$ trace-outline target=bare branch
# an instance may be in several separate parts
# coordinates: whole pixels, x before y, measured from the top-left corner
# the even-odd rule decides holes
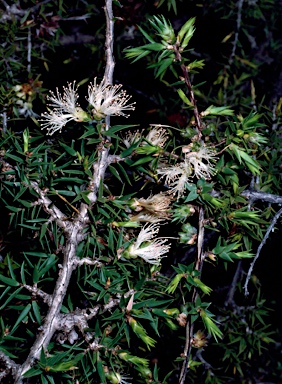
[[[187,319],[186,330],[186,338],[184,352],[185,359],[183,363],[180,375],[179,384],[184,384],[188,372],[188,368],[189,358],[191,352],[193,335],[194,331],[194,321],[192,324],[191,317]],[[199,211],[199,221],[198,240],[197,245],[198,253],[196,262],[195,269],[201,272],[202,271],[203,263],[205,258],[203,250],[204,232],[204,209],[201,207]],[[191,302],[194,304],[198,296],[197,290],[198,289],[194,288]]]
[[[0,361],[1,361],[5,364],[6,368],[2,371],[0,373],[0,379],[3,384],[5,382],[3,381],[2,381],[9,373],[11,371],[12,376],[15,377],[18,369],[19,369],[20,365],[16,364],[13,360],[2,351],[0,351]],[[21,381],[18,383],[21,384]]]
[[[42,289],[37,288],[37,285],[35,284],[32,286],[25,284],[24,283],[23,287],[28,290],[28,291],[32,293],[33,296],[36,296],[42,298],[43,302],[45,302],[49,307],[51,304],[51,302],[52,296],[48,294],[41,290]]]
[[[194,107],[193,109],[195,120],[197,130],[198,134],[198,138],[201,139],[203,126],[200,114],[199,113],[194,93],[189,74],[189,72],[186,66],[182,62],[182,57],[179,49],[180,47],[176,44],[173,45],[176,60],[181,63],[181,68],[184,78],[185,83],[187,87],[189,94],[189,98],[191,102]]]
[[[262,248],[266,242],[277,221],[282,213],[282,207],[275,215],[273,218],[271,223],[267,230],[263,239],[258,248],[256,255],[251,264],[249,268],[246,280],[244,287],[245,292],[245,296],[248,296],[249,293],[248,288],[248,284],[251,277],[252,272],[255,264],[257,260],[258,259]]]
[[[96,259],[84,258],[80,259],[77,257],[76,257],[73,262],[74,266],[80,266],[85,264],[90,265],[94,265],[98,267],[101,267],[103,264],[101,262]]]
[[[112,0],[105,0],[105,5],[104,9],[106,18],[106,38],[105,42],[106,56],[106,64],[104,76],[106,83],[113,84],[113,76],[115,64],[113,53],[114,29],[114,20],[112,6]],[[89,188],[91,192],[88,195],[88,199],[92,202],[90,203],[95,203],[97,199],[97,194],[99,187],[101,181],[103,181],[105,173],[109,163],[109,155],[110,145],[104,145],[110,143],[110,138],[106,138],[108,143],[104,143],[104,144],[99,153],[99,158],[97,162],[94,166],[93,178],[90,183],[90,187]],[[110,126],[110,116],[106,116],[105,121],[106,125],[105,128],[106,132]]]
[[[27,68],[28,76],[31,72],[31,59],[32,45],[31,32],[31,28],[28,28],[28,32],[27,47],[27,63],[28,63]]]
[[[227,297],[224,304],[226,306],[230,305],[230,304],[234,303],[234,296],[237,284],[242,271],[242,260],[239,260],[231,285],[229,289]]]
[[[39,187],[37,182],[32,181],[31,184],[32,187],[40,197],[38,201],[38,203],[42,205],[44,210],[55,220],[59,227],[64,228],[62,229],[67,230],[69,222],[67,220],[66,215],[63,214],[53,203],[46,195],[46,191],[41,190],[41,188]]]
[[[2,128],[4,133],[6,133],[7,129],[7,113],[8,112],[4,111],[3,112],[0,116],[2,116],[2,124],[3,128]]]
[[[40,332],[37,337],[26,360],[18,371],[17,378],[16,376],[15,384],[19,384],[22,376],[25,372],[29,370],[34,363],[35,360],[39,358],[42,348],[47,349],[49,343],[56,330],[59,328],[59,324],[60,312],[64,297],[65,297],[72,273],[76,266],[75,261],[77,257],[76,254],[78,244],[81,242],[85,235],[82,231],[89,221],[87,213],[87,206],[83,203],[81,206],[80,214],[75,218],[73,222],[67,221],[66,232],[67,236],[66,245],[63,251],[64,255],[63,264],[59,272],[59,274],[51,300],[49,309],[43,324],[40,328]],[[48,199],[43,194],[42,198],[43,200]]]
[[[106,39],[105,43],[106,53],[106,64],[105,73],[104,77],[105,77],[107,83],[112,84],[113,84],[113,75],[115,64],[113,53],[114,31],[114,19],[112,7],[112,0],[106,0],[104,9],[106,18]]]
[[[109,302],[106,305],[98,304],[95,307],[81,310],[82,309],[77,309],[73,312],[66,314],[61,314],[58,319],[59,327],[56,329],[62,331],[62,333],[59,333],[56,339],[62,344],[67,340],[72,344],[78,339],[78,335],[73,327],[77,327],[85,338],[86,342],[90,343],[93,339],[93,333],[87,332],[85,334],[85,329],[89,328],[88,321],[100,314],[110,310],[117,306],[120,302],[120,298],[110,298]],[[129,293],[128,291],[124,296],[128,295]]]
[[[234,40],[232,46],[232,51],[228,61],[230,66],[233,63],[235,55],[238,42],[239,34],[241,25],[242,13],[242,8],[244,1],[245,0],[238,0],[237,5],[237,15],[236,28]]]
[[[255,201],[258,200],[269,202],[269,203],[282,204],[282,197],[278,195],[256,191],[249,190],[245,190],[240,194],[243,196],[249,199],[251,204]]]

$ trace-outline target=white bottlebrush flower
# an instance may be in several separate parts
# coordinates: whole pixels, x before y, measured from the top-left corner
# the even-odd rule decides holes
[[[41,129],[47,129],[48,133],[47,134],[51,135],[57,131],[61,131],[64,126],[70,121],[73,120],[77,122],[82,122],[90,120],[88,114],[81,108],[77,102],[78,96],[77,92],[77,88],[74,81],[74,84],[69,83],[68,86],[63,88],[64,91],[62,96],[57,88],[55,95],[53,92],[50,92],[51,96],[47,96],[47,99],[51,102],[48,104],[49,108],[49,112],[42,113],[43,121],[42,119]]]
[[[202,178],[208,181],[216,172],[216,171],[212,163],[216,161],[216,153],[212,150],[208,148],[203,146],[197,151],[189,152],[185,153],[185,160],[182,162],[174,165],[170,167],[162,167],[158,169],[158,173],[165,179],[165,183],[170,187],[170,193],[175,195],[182,196],[186,188],[187,183],[191,182],[191,181],[194,176],[199,179]]]
[[[123,142],[126,147],[126,148],[130,148],[133,144],[137,143],[141,138],[142,134],[142,132],[136,131],[132,132],[128,132],[124,138],[123,137]]]
[[[63,87],[63,95],[61,95],[57,87],[56,91],[56,95],[54,92],[50,91],[51,96],[47,96],[47,99],[50,101],[48,105],[54,108],[63,112],[66,112],[70,114],[73,114],[79,105],[77,101],[78,99],[77,89],[78,89],[74,81],[73,83],[68,83],[68,87]]]
[[[145,213],[141,212],[136,215],[130,215],[130,221],[140,223],[138,222],[154,223],[158,223],[161,221],[165,220],[167,219],[163,217],[159,217],[155,215],[150,213]]]
[[[88,88],[88,96],[87,100],[92,107],[92,115],[95,120],[101,120],[106,116],[117,115],[121,115],[125,117],[129,116],[122,111],[135,110],[134,104],[136,103],[127,104],[131,97],[124,90],[120,90],[123,85],[113,85],[107,84],[105,78],[97,85],[97,78],[95,78],[93,84],[91,83]]]
[[[199,178],[210,179],[216,172],[216,171],[212,163],[213,162],[217,159],[216,152],[204,146],[203,146],[196,152],[189,152],[185,154],[185,161],[188,165],[192,165],[193,169],[193,175],[195,175],[199,180]]]
[[[133,258],[140,257],[148,263],[158,265],[163,255],[169,251],[170,245],[166,244],[167,239],[157,239],[155,238],[159,230],[159,226],[155,224],[150,224],[144,226],[141,230],[135,242],[129,246],[126,252],[128,258]]]
[[[148,199],[142,198],[134,198],[130,204],[130,208],[131,208],[138,212],[142,210],[141,214],[145,212],[151,214],[149,215],[161,219],[159,220],[164,220],[169,219],[170,215],[169,211],[171,200],[172,202],[172,196],[166,194],[158,193],[160,194],[153,195],[147,198]],[[153,221],[147,220],[151,222]]]
[[[163,148],[169,136],[166,130],[160,125],[155,125],[150,131],[145,138],[151,145],[156,146]],[[142,144],[146,145],[147,143],[145,142]]]
[[[186,188],[186,183],[187,183],[192,172],[190,167],[184,162],[182,162],[175,165],[168,167],[162,167],[157,170],[158,174],[160,174],[162,179],[163,177],[165,182],[170,188],[169,193],[176,195],[179,197],[183,194]]]

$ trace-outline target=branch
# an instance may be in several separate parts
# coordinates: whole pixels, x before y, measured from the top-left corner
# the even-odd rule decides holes
[[[192,346],[192,342],[194,330],[194,322],[191,322],[191,315],[187,322],[186,327],[186,338],[184,352],[185,359],[183,363],[181,371],[180,376],[179,384],[184,384],[188,372],[188,368],[189,358],[191,352]],[[196,262],[195,269],[201,272],[202,270],[204,259],[205,259],[203,250],[204,232],[204,209],[201,207],[199,211],[199,223],[198,240],[197,245],[198,253]],[[197,290],[198,289],[194,288],[192,296],[192,300],[190,301],[194,304],[198,296]]]
[[[248,284],[251,277],[252,272],[255,264],[260,254],[262,248],[266,242],[277,221],[282,213],[282,207],[275,215],[273,218],[271,223],[267,230],[263,239],[258,248],[256,255],[251,264],[249,268],[246,280],[244,287],[245,292],[245,296],[248,296],[249,293],[248,288]]]
[[[42,191],[37,182],[31,181],[31,185],[32,187],[39,196],[38,203],[42,205],[44,210],[55,220],[59,227],[60,227],[65,230],[67,230],[70,223],[68,221],[66,217],[53,203],[46,195],[47,190]]]
[[[238,10],[237,8],[237,13],[236,30],[235,35],[233,43],[232,51],[228,61],[230,66],[233,63],[235,55],[238,42],[240,27],[241,27],[242,9],[243,4],[244,0],[238,0],[237,4]]]
[[[52,302],[52,296],[48,294],[41,290],[42,289],[37,288],[37,285],[35,284],[32,286],[25,284],[23,284],[23,287],[33,294],[35,296],[42,298],[43,302],[50,306]]]
[[[24,10],[19,6],[19,2],[13,2],[15,3],[10,6],[5,0],[1,0],[6,9],[6,11],[2,13],[1,17],[0,22],[4,22],[7,20],[12,20],[13,18],[22,19],[27,13],[30,14],[38,10],[36,9],[40,8],[40,6],[45,4],[49,2],[49,0],[45,0],[41,2],[38,3],[32,7],[30,7]]]
[[[112,7],[112,0],[105,0],[105,5],[104,9],[106,18],[106,38],[105,42],[106,54],[106,65],[105,72],[104,76],[106,80],[106,82],[112,85],[113,83],[113,76],[115,64],[113,53],[114,31],[114,19]]]
[[[239,260],[231,285],[229,289],[227,297],[224,303],[225,306],[227,306],[231,304],[234,304],[234,296],[237,284],[242,271],[242,260]]]
[[[110,310],[115,307],[119,305],[121,298],[110,298],[108,304],[98,304],[92,308],[83,309],[83,310],[77,308],[74,312],[66,314],[62,314],[59,316],[58,323],[61,326],[56,330],[60,330],[63,332],[57,335],[57,340],[62,344],[67,340],[72,344],[77,340],[78,336],[74,328],[76,326],[84,337],[87,343],[90,343],[93,339],[93,333],[87,332],[86,334],[84,330],[89,328],[88,321],[100,314]],[[135,292],[131,290],[125,294],[124,297]]]
[[[245,190],[240,194],[243,196],[249,199],[251,204],[255,201],[258,200],[269,202],[269,203],[282,204],[282,197],[280,196],[268,193],[261,192],[249,190]]]
[[[113,53],[114,29],[114,19],[112,7],[112,0],[105,0],[105,6],[104,8],[106,20],[106,38],[105,42],[106,56],[106,64],[104,76],[107,84],[113,84],[113,76],[115,64]],[[88,195],[88,199],[92,202],[90,203],[95,203],[97,199],[97,194],[101,181],[103,181],[105,173],[109,163],[109,155],[110,145],[103,145],[100,151],[99,158],[97,162],[94,166],[93,178],[90,183],[90,187],[89,188],[91,192]],[[106,116],[105,121],[105,132],[110,128],[110,116]],[[107,140],[104,144],[109,144],[111,140],[108,137]]]
[[[76,267],[79,266],[86,264],[89,265],[94,265],[98,267],[100,267],[104,265],[99,261],[96,259],[85,258],[79,259],[77,256],[75,259],[74,257],[73,263]]]
[[[199,139],[201,139],[203,126],[201,118],[198,109],[195,98],[194,93],[190,79],[188,70],[186,66],[182,62],[182,57],[180,51],[179,53],[179,48],[180,47],[175,44],[173,46],[176,60],[180,62],[181,64],[181,69],[183,73],[185,83],[188,89],[189,95],[190,100],[194,107],[193,110]]]
[[[2,371],[0,373],[0,380],[5,378],[9,373],[10,370],[14,378],[16,374],[20,366],[21,365],[16,364],[13,360],[2,351],[0,351],[0,361],[1,361],[5,364],[6,368]],[[20,384],[22,381],[17,382]],[[4,381],[0,381],[3,383],[4,383]]]
[[[85,235],[83,231],[89,221],[87,213],[87,206],[82,203],[80,214],[75,218],[73,222],[66,221],[66,245],[63,251],[64,255],[63,263],[61,268],[51,300],[51,304],[43,324],[39,329],[40,331],[34,343],[26,360],[18,371],[15,380],[15,384],[19,384],[21,382],[23,374],[31,368],[35,361],[35,360],[39,358],[42,348],[46,350],[56,330],[60,328],[59,320],[61,307],[69,285],[70,279],[73,271],[76,267],[76,253],[78,244],[81,242]],[[44,200],[49,198],[43,196]]]

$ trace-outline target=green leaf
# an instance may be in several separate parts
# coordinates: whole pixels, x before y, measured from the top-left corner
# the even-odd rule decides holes
[[[143,157],[132,164],[131,165],[131,166],[135,166],[150,162],[150,161],[154,160],[154,157],[150,156],[146,156],[144,157]]]
[[[144,36],[144,37],[152,43],[156,43],[155,42],[147,33],[148,32],[145,32],[139,25],[138,28],[140,31]]]
[[[97,357],[97,370],[100,377],[102,383],[106,383],[105,372],[104,374],[103,364],[101,360]],[[98,353],[97,351],[97,354],[99,357]]]
[[[206,111],[201,112],[201,116],[204,117],[209,115],[220,116],[233,116],[234,114],[234,110],[229,109],[227,106],[220,107],[216,107],[212,105],[205,110]]]
[[[156,78],[157,78],[163,75],[166,70],[173,62],[174,58],[172,57],[170,58],[168,58],[161,61],[161,65],[160,65],[158,70],[156,74]]]
[[[6,157],[10,158],[14,160],[18,163],[24,164],[23,163],[25,162],[24,159],[21,158],[17,156],[11,154],[7,152],[5,153],[5,157]]]
[[[186,33],[189,32],[189,31],[193,26],[195,22],[196,18],[194,17],[192,18],[190,18],[181,28],[177,35],[178,35],[180,41],[180,43]]]
[[[14,279],[7,277],[4,276],[0,274],[0,281],[1,281],[7,285],[17,287],[15,286],[19,286],[19,283]]]
[[[28,304],[21,313],[16,322],[10,333],[10,335],[14,332],[21,321],[26,317],[29,312],[31,308],[31,304]]]
[[[40,375],[42,372],[42,370],[41,369],[36,367],[32,367],[32,368],[25,372],[23,375],[25,378],[28,378]]]
[[[108,130],[103,132],[104,135],[107,136],[118,138],[120,138],[114,134],[124,129],[127,129],[133,127],[138,126],[140,125],[117,125],[112,127]]]
[[[32,302],[32,306],[35,317],[39,325],[41,325],[41,320],[40,309],[36,301],[34,299]]]
[[[177,91],[179,95],[183,102],[191,108],[194,108],[194,105],[192,103],[181,89],[178,89]]]
[[[77,153],[75,149],[71,147],[70,147],[63,143],[59,141],[59,144],[63,147],[66,152],[72,156],[75,156],[76,158],[77,154]]]

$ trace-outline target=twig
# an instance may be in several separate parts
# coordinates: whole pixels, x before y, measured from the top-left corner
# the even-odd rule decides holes
[[[186,338],[184,352],[185,359],[183,363],[180,375],[179,384],[184,384],[188,371],[189,367],[188,366],[190,353],[191,353],[193,333],[194,333],[194,323],[195,322],[191,323],[191,319],[188,319],[186,326]],[[204,260],[203,244],[204,238],[204,209],[201,207],[199,211],[199,226],[197,246],[198,252],[197,258],[195,266],[195,270],[201,272]],[[193,291],[191,303],[195,303],[198,296],[196,287]]]
[[[189,94],[189,98],[194,108],[193,109],[196,125],[198,133],[199,139],[201,139],[203,126],[201,118],[197,107],[196,101],[193,90],[189,75],[189,72],[186,66],[182,62],[182,58],[181,54],[179,50],[179,46],[176,44],[173,45],[176,60],[181,63],[181,68],[184,78],[185,83],[187,87]]]
[[[269,202],[269,203],[282,204],[282,198],[281,196],[268,193],[261,192],[250,190],[245,190],[240,194],[243,196],[249,199],[251,205],[254,201],[259,200]]]
[[[78,245],[86,236],[84,229],[88,224],[89,220],[88,215],[89,206],[81,202],[80,208],[73,220],[69,220],[52,202],[46,195],[47,190],[42,190],[36,182],[31,182],[31,187],[36,191],[39,196],[37,204],[41,204],[52,220],[55,220],[59,227],[63,229],[66,239],[66,244],[63,250],[63,261],[53,294],[50,300],[49,309],[35,341],[26,360],[18,370],[15,376],[15,384],[21,383],[23,374],[31,368],[35,361],[40,355],[41,351],[47,348],[55,332],[61,329],[62,325],[62,319],[66,320],[64,328],[66,330],[67,321],[70,319],[60,314],[62,304],[67,291],[72,273],[77,267],[83,264],[99,265],[99,261],[86,258],[79,260],[76,255]],[[107,27],[106,32],[106,59],[105,78],[107,83],[112,84],[113,82],[114,61],[113,56],[113,23],[112,0],[106,0],[105,9]],[[94,167],[93,179],[90,182],[90,188],[91,192],[88,197],[92,203],[96,201],[96,197],[99,186],[104,177],[109,161],[109,151],[108,138],[102,145],[99,158]],[[69,338],[74,342],[77,336],[73,328],[76,323],[72,316],[72,320],[68,327],[67,331],[73,331]],[[119,299],[112,299],[108,304],[103,307],[106,310],[116,304]],[[87,321],[82,323],[80,318],[80,328],[82,332],[87,325]],[[106,129],[110,128],[110,119],[107,115],[106,120]],[[93,317],[95,311],[91,311]],[[63,342],[65,336],[63,334]]]
[[[65,247],[63,251],[64,257],[62,267],[59,272],[59,274],[54,291],[52,296],[51,303],[43,324],[40,328],[40,332],[35,341],[26,360],[18,371],[15,380],[15,384],[19,384],[23,374],[31,368],[35,360],[39,358],[42,349],[47,349],[49,343],[55,332],[59,327],[59,320],[61,308],[70,280],[73,271],[76,267],[74,261],[76,258],[77,247],[84,237],[83,230],[89,221],[87,213],[87,208],[85,204],[80,213],[72,222],[67,221],[67,224],[64,229],[67,238]]]
[[[255,264],[260,254],[262,248],[266,242],[277,221],[282,213],[282,207],[275,215],[273,218],[271,223],[266,232],[264,237],[257,250],[257,251],[256,255],[251,264],[249,268],[244,287],[245,292],[245,296],[248,296],[249,293],[248,288],[248,284],[251,277],[252,272]]]
[[[242,260],[239,260],[231,285],[229,289],[227,297],[224,304],[226,307],[234,302],[234,296],[236,288],[239,278],[241,274],[242,268]]]
[[[2,380],[9,374],[10,370],[11,372],[14,377],[16,373],[20,366],[20,365],[17,364],[9,357],[2,351],[0,351],[0,362],[1,360],[4,364],[6,368],[2,371],[0,373],[0,380]],[[18,383],[21,384],[22,380]],[[0,381],[3,383],[4,383],[4,381]]]
[[[113,53],[114,29],[114,20],[112,6],[112,0],[106,0],[104,9],[106,18],[106,38],[105,42],[106,54],[106,64],[104,78],[108,84],[113,84],[113,76],[115,64]],[[99,152],[99,158],[97,162],[94,166],[93,178],[92,179],[89,188],[91,192],[88,195],[88,199],[92,202],[90,203],[95,203],[97,199],[97,194],[101,181],[103,181],[106,170],[109,164],[109,155],[110,145],[106,145],[110,143],[110,138],[107,138],[106,142],[104,143]],[[105,132],[110,128],[110,116],[106,116],[105,121]]]
[[[206,370],[210,369],[212,368],[211,364],[208,363],[202,356],[203,349],[201,348],[197,350],[196,354],[196,358],[200,361],[201,361]]]
[[[241,26],[242,12],[242,8],[244,0],[238,0],[237,5],[237,15],[236,28],[234,40],[231,54],[229,58],[229,65],[232,65],[235,55],[238,42],[240,28]]]
[[[114,19],[112,7],[112,0],[106,0],[104,9],[106,18],[106,39],[105,43],[106,53],[106,65],[104,77],[105,77],[107,83],[112,84],[113,84],[113,76],[115,64],[113,53],[114,31]]]
[[[34,296],[38,296],[38,297],[42,298],[43,302],[44,302],[49,306],[51,305],[52,301],[52,296],[48,294],[41,290],[42,289],[37,288],[36,284],[35,284],[32,286],[25,284],[22,286],[34,295]]]
[[[31,53],[32,47],[31,32],[31,28],[28,28],[28,32],[27,45],[27,68],[28,76],[31,72]]]
[[[274,103],[273,101],[272,116],[272,131],[276,131],[278,127],[277,111],[277,107],[278,103],[276,100]]]
[[[3,111],[2,116],[2,127],[3,133],[6,133],[7,131],[7,112],[5,111]]]
[[[40,198],[38,200],[37,204],[41,204],[43,208],[56,222],[58,226],[65,230],[66,230],[69,225],[66,215],[63,214],[53,203],[50,199],[46,196],[47,190],[42,191],[37,182],[32,181],[31,184],[32,188],[36,191]]]
[[[6,12],[2,13],[1,17],[0,22],[5,22],[6,20],[10,20],[16,17],[16,18],[21,19],[28,13],[32,14],[34,12],[42,5],[47,3],[51,0],[45,0],[41,2],[38,3],[32,7],[27,8],[29,9],[23,10],[22,8],[18,7],[19,3],[20,2],[13,2],[15,3],[10,6],[5,0],[1,0],[6,9]]]

